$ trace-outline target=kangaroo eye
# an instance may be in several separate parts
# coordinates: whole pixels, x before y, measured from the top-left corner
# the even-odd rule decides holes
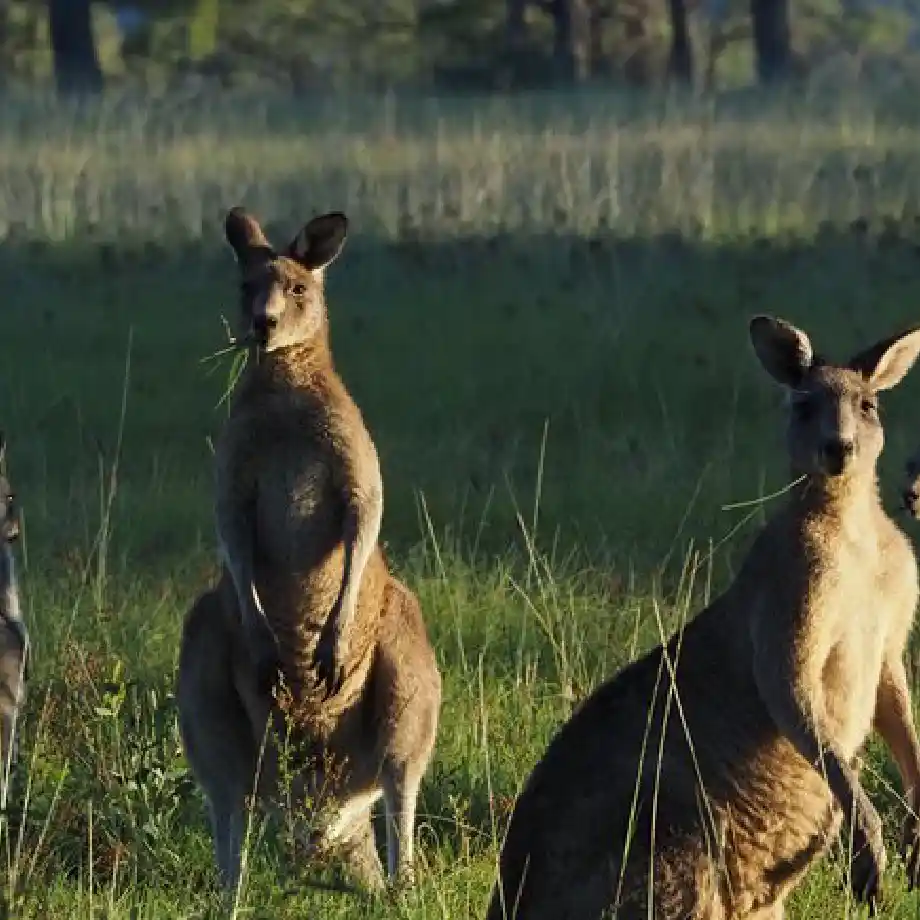
[[[865,397],[861,402],[860,407],[862,412],[867,415],[874,415],[877,410],[877,406],[875,402]]]
[[[306,288],[304,284],[300,283],[295,283],[292,287],[291,291],[294,297],[298,298],[303,297],[306,292]]]

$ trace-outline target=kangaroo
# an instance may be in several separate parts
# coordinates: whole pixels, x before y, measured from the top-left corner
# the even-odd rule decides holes
[[[488,920],[595,920],[601,916],[632,920],[782,920],[785,898],[844,825],[851,835],[850,885],[858,898],[876,904],[886,861],[880,819],[858,780],[858,754],[872,728],[886,741],[897,763],[910,809],[902,838],[912,884],[917,883],[920,756],[903,657],[918,595],[917,565],[909,541],[880,506],[875,469],[884,443],[877,394],[898,384],[920,353],[920,328],[890,337],[838,366],[815,355],[808,335],[783,320],[759,315],[749,322],[753,349],[762,366],[788,393],[787,445],[794,483],[782,505],[755,538],[733,584],[681,630],[598,688],[557,733],[516,801],[499,860],[499,875],[487,914]]]
[[[374,889],[383,885],[383,871],[374,840],[371,811],[382,796],[386,814],[389,877],[412,878],[415,802],[433,751],[440,709],[441,678],[416,596],[390,573],[378,539],[384,503],[377,452],[358,409],[333,366],[323,286],[323,271],[341,252],[347,233],[347,217],[335,212],[311,219],[282,252],[274,249],[253,217],[237,206],[226,215],[226,237],[237,258],[241,283],[240,338],[250,355],[216,448],[216,519],[223,566],[219,584],[199,597],[183,623],[177,682],[180,729],[187,756],[209,804],[217,867],[225,888],[238,885],[249,795],[271,810],[282,778],[281,748],[288,746],[296,752],[295,779],[289,794],[299,816],[313,816],[313,826],[298,820],[301,836],[313,848],[336,846],[359,881]]]
[[[13,548],[20,535],[20,520],[17,504],[6,472],[6,438],[0,431],[0,759],[0,783],[5,784],[8,772],[18,761],[18,735],[15,724],[24,701],[29,660],[29,642],[27,629],[22,617]]]

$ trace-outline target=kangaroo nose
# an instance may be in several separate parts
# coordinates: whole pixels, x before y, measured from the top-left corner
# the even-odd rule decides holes
[[[263,335],[274,329],[277,325],[278,321],[277,317],[265,314],[256,314],[252,320],[252,329],[256,334]]]
[[[832,472],[838,473],[842,470],[846,463],[852,456],[855,450],[855,444],[850,440],[845,440],[835,438],[827,440],[824,444],[823,449],[824,457],[828,464]]]

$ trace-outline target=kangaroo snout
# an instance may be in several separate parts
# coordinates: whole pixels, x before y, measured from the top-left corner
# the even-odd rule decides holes
[[[828,438],[821,447],[821,461],[828,475],[840,475],[845,469],[849,462],[855,455],[855,443],[852,439]]]
[[[278,325],[278,320],[277,316],[261,313],[253,316],[251,323],[251,328],[254,335],[258,338],[264,341],[268,336]]]

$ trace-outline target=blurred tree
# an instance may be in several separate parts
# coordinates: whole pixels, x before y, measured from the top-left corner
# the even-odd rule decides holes
[[[668,63],[668,72],[670,77],[677,81],[688,85],[692,83],[694,69],[692,47],[688,24],[688,15],[685,0],[668,0],[668,7],[671,26],[671,42]]]
[[[622,51],[623,60],[622,73],[628,84],[637,87],[646,87],[655,82],[656,70],[653,52],[653,40],[651,36],[652,14],[652,4],[646,0],[629,0],[618,5],[618,13],[623,25],[623,31],[625,42]]]
[[[502,3],[495,0],[424,0],[419,4],[414,31],[408,40],[416,49],[416,63],[419,82],[436,88],[488,91],[501,87],[518,86],[528,81],[529,58],[532,48],[532,37],[523,20],[526,1],[515,11],[513,3]]]
[[[527,14],[528,8],[533,7],[550,17],[553,25],[553,43],[552,58],[556,79],[570,84],[584,82],[591,74],[592,52],[592,0],[506,0],[506,40],[509,59],[513,62],[519,62],[528,43]]]
[[[588,0],[546,0],[543,5],[554,21],[554,57],[558,77],[565,82],[582,83],[590,77],[590,53],[591,19]]]
[[[920,58],[909,41],[918,34],[912,7],[918,0],[804,0],[792,7],[789,0],[0,0],[0,82],[42,82],[56,77],[61,90],[99,88],[102,69],[108,84],[130,79],[155,90],[198,78],[226,85],[328,91],[407,86],[430,89],[489,91],[595,80],[645,85],[660,83],[665,74],[684,84],[697,77],[713,88],[749,82],[752,68],[758,81],[770,83],[805,68],[820,68],[844,58],[891,68],[908,74]]]
[[[753,38],[757,75],[760,82],[766,85],[777,82],[790,75],[792,62],[788,0],[751,0],[751,15],[753,31]]]
[[[11,45],[11,0],[0,0],[0,70],[3,74],[7,74],[11,69],[10,55]]]
[[[189,54],[193,60],[199,60],[212,56],[216,50],[217,46],[220,5],[219,0],[195,0],[190,19],[188,36]]]
[[[589,9],[590,13],[589,26],[589,63],[591,76],[608,75],[610,62],[604,39],[607,25],[613,16],[613,2],[606,2],[606,0],[591,0]]]
[[[517,67],[522,56],[527,42],[525,15],[529,0],[506,0],[506,40],[509,59],[513,67]]]
[[[49,32],[54,61],[54,71],[57,88],[60,93],[99,92],[103,83],[102,75],[92,30],[91,11],[91,0],[48,0]]]

